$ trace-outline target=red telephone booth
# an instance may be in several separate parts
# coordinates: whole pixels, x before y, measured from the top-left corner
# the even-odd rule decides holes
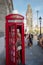
[[[6,17],[6,27],[5,25],[6,29],[6,65],[19,65],[17,64],[21,62],[22,64],[23,65],[25,64],[25,51],[24,38],[24,22],[23,24],[24,17],[22,15],[16,14],[11,14],[7,16]],[[20,52],[18,49],[19,46],[19,50],[21,48]],[[19,40],[20,42],[22,44],[19,44]],[[18,39],[18,44],[17,42]]]

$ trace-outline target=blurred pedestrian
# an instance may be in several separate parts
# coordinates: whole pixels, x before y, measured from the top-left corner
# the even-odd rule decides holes
[[[43,36],[40,40],[40,45],[43,49]]]
[[[30,44],[28,45],[32,46],[33,42],[32,41],[32,37],[30,33],[29,36],[29,40]]]

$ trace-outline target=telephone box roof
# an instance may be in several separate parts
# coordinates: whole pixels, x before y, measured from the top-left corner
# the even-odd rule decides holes
[[[23,20],[24,18],[25,17],[19,14],[10,14],[6,16],[6,19],[16,19],[19,20],[17,19]]]

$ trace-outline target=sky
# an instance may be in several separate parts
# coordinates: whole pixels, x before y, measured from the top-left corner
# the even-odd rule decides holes
[[[39,11],[38,14],[38,19],[41,15],[42,19],[42,27],[43,25],[43,0],[13,0],[13,5],[15,12],[19,12],[18,13],[24,16],[24,19],[26,17],[26,13],[28,4],[30,4],[32,9],[33,17],[33,26],[37,25],[37,11],[36,13],[37,9]],[[40,25],[39,22],[38,20],[38,25]]]

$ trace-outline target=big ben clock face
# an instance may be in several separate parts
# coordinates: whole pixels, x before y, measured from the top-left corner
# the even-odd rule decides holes
[[[27,14],[27,19],[32,18],[31,14]]]
[[[27,20],[29,18],[28,14],[27,16]]]

